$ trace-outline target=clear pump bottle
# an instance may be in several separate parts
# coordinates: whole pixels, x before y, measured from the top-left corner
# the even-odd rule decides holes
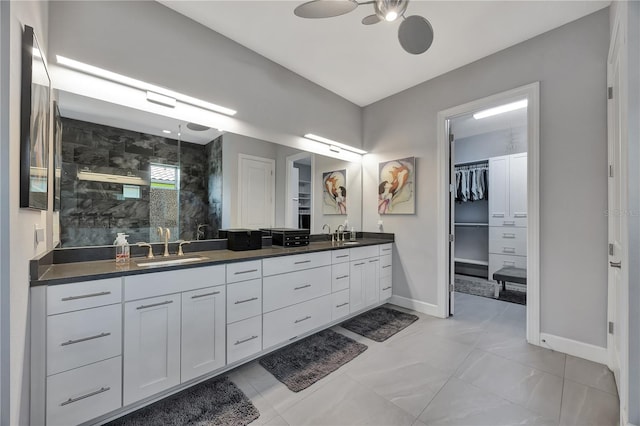
[[[118,233],[116,239],[114,243],[116,250],[116,257],[115,255],[116,264],[123,265],[128,263],[130,258],[130,249],[129,244],[127,240],[128,235],[126,235],[123,233]]]

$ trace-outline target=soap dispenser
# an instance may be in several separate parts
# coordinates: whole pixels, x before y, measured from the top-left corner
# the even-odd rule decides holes
[[[122,265],[128,263],[130,256],[130,248],[127,239],[129,235],[125,235],[125,233],[117,233],[116,239],[114,243],[116,250],[116,257],[115,255],[116,264]]]

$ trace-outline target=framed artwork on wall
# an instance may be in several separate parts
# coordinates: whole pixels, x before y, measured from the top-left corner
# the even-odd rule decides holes
[[[346,169],[341,170],[332,171],[322,173],[323,195],[322,213],[326,215],[347,215],[347,192]]]
[[[53,186],[53,192],[54,196],[53,201],[53,211],[60,211],[61,203],[61,186],[62,164],[62,130],[63,125],[59,108],[57,101],[53,100],[53,157],[54,161],[53,166],[54,173]]]
[[[20,172],[20,207],[44,210],[48,209],[49,152],[50,90],[51,83],[43,54],[32,27],[26,25],[23,32],[22,53],[21,116],[21,149]]]
[[[378,207],[378,214],[415,214],[415,157],[408,157],[402,159],[383,162],[379,163]]]

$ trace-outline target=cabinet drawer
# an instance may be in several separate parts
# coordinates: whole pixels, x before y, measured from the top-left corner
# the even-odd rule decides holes
[[[121,364],[122,358],[118,356],[107,360],[92,364],[48,377],[46,387],[47,387],[46,420],[48,426],[66,425],[77,425],[121,407]]]
[[[332,265],[332,284],[331,291],[335,292],[347,289],[349,288],[349,281],[350,283],[349,275],[350,267],[349,263],[344,263],[342,264],[338,264]]]
[[[256,279],[249,281],[241,282],[227,286],[227,323],[231,323],[262,314],[262,279]]]
[[[243,320],[227,326],[227,363],[229,364],[245,358],[262,351],[262,316],[260,315],[255,317]]]
[[[263,340],[263,347],[266,348],[291,340],[316,328],[323,326],[331,321],[331,295],[322,297],[265,314],[264,317],[263,329],[264,333]]]
[[[392,253],[392,246],[394,246],[390,243],[391,244],[383,244],[378,246],[379,248],[379,254],[380,256],[387,255],[391,255]]]
[[[284,256],[263,260],[263,275],[267,276],[286,273],[306,269],[319,267],[331,264],[331,252],[327,251],[322,252],[304,254],[298,255]]]
[[[392,256],[390,255],[382,255],[384,256],[380,256],[380,277],[383,277],[392,276]]]
[[[505,267],[527,268],[527,257],[525,256],[501,255],[499,254],[489,254],[489,274],[488,276],[489,280],[493,280],[493,273],[502,268]]]
[[[263,278],[264,289],[263,300],[263,306],[264,312],[272,311],[284,307],[312,299],[327,294],[331,293],[331,266],[324,266],[324,267]]]
[[[122,278],[113,278],[109,279],[83,282],[59,285],[48,286],[47,291],[47,314],[50,315],[118,303],[122,301]]]
[[[122,304],[101,307],[51,316],[47,317],[47,376],[116,356],[121,355],[121,340]]]
[[[389,299],[392,295],[392,277],[390,276],[385,276],[380,278],[380,298],[379,296],[380,301],[382,301],[386,299]]]
[[[489,227],[489,239],[492,240],[510,242],[526,242],[527,234],[527,228],[515,227]]]
[[[346,262],[349,262],[350,258],[350,256],[349,249],[343,249],[341,250],[336,250],[331,252],[332,254],[332,263],[334,264]]]
[[[351,261],[363,259],[373,257],[379,257],[379,246],[366,246],[364,247],[350,248],[350,259]]]
[[[124,277],[125,285],[125,301],[133,300],[175,293],[224,284],[226,280],[225,274],[226,272],[225,265],[215,265],[153,273],[130,276]]]
[[[344,317],[348,315],[350,311],[349,302],[349,289],[331,294],[332,304],[332,321],[334,321]]]
[[[262,260],[254,261],[226,264],[226,282],[231,283],[256,279],[262,277]]]
[[[492,254],[515,255],[516,256],[526,256],[527,252],[527,246],[526,241],[519,241],[512,239],[502,239],[498,240],[489,240],[489,253]]]

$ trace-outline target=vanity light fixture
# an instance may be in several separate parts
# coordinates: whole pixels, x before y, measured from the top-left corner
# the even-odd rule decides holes
[[[172,108],[175,108],[177,102],[175,98],[163,95],[158,93],[147,91],[146,96],[147,101],[154,103]]]
[[[329,145],[331,151],[333,151],[339,147],[345,150],[362,155],[368,152],[336,141],[313,134],[308,133],[304,135],[305,138],[319,142]]]
[[[171,134],[171,131],[169,130],[162,130],[163,133],[167,134]]]
[[[489,117],[508,112],[528,107],[527,106],[528,102],[527,98],[523,100],[519,101],[484,110],[477,113],[473,114],[474,119],[480,119]]]
[[[188,104],[215,112],[231,116],[235,115],[238,111],[196,98],[139,80],[78,61],[58,55],[56,57],[58,64],[81,72],[119,83],[142,90],[147,91],[147,100],[150,93],[167,97]]]

